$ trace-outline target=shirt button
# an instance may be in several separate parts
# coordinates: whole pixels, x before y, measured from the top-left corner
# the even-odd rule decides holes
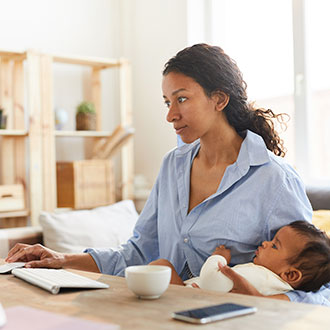
[[[188,243],[189,239],[188,238],[184,238],[183,242],[184,240],[184,243]]]

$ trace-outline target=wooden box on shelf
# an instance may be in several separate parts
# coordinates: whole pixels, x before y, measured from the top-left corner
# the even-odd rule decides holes
[[[57,180],[57,207],[69,207],[75,209],[86,209],[111,204],[115,202],[115,183],[112,162],[109,160],[79,160],[81,161],[65,162],[57,162],[56,166]]]
[[[0,185],[0,212],[4,212],[13,211],[23,210],[25,207],[24,186],[20,184],[15,184],[13,185]]]

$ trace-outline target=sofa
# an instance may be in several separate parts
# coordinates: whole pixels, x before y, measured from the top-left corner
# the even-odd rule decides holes
[[[54,213],[48,212],[42,212],[39,218],[40,226],[21,227],[17,228],[0,229],[0,258],[6,257],[10,249],[17,243],[35,244],[39,243],[60,252],[68,252],[77,253],[81,252],[87,247],[110,247],[115,248],[124,243],[131,237],[138,215],[132,200],[125,200],[111,205],[99,207],[89,210],[80,210]]]
[[[131,235],[138,216],[132,201],[122,201],[112,205],[96,208],[92,210],[85,210],[56,213],[43,212],[40,216],[40,226],[4,229],[0,229],[0,257],[4,258],[10,250],[17,242],[31,244],[41,243],[52,249],[62,252],[80,252],[86,247],[116,247],[125,242]],[[307,186],[306,191],[313,208],[313,223],[318,227],[326,232],[330,236],[330,186]]]
[[[306,190],[307,195],[311,203],[313,210],[313,221],[314,225],[323,230],[327,233],[330,238],[330,185],[307,185]]]

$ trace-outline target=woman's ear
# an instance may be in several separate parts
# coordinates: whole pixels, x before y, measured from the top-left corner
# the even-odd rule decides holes
[[[302,279],[302,273],[299,269],[292,267],[287,271],[283,272],[280,275],[281,278],[293,287],[297,286]]]
[[[215,108],[217,111],[221,111],[226,107],[229,102],[230,98],[227,94],[221,91],[214,91],[211,97],[215,103]]]

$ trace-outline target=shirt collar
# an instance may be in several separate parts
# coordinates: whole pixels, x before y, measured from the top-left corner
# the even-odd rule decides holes
[[[238,167],[241,172],[245,172],[252,166],[259,166],[264,164],[270,161],[270,157],[268,151],[264,142],[261,136],[251,131],[247,130],[240,134],[245,137],[242,143],[236,163]]]
[[[264,164],[270,161],[270,157],[262,137],[248,130],[240,133],[240,134],[244,139],[241,146],[238,157],[235,163],[227,167],[223,178],[216,193],[207,198],[204,202],[205,202],[224,192],[247,173],[251,166],[256,166]],[[186,217],[189,203],[190,175],[190,171],[192,162],[200,147],[200,141],[197,140],[192,143],[181,146],[175,150],[176,160],[176,164],[178,171],[180,174],[177,182],[178,184],[179,197],[182,208],[182,216]]]
[[[241,170],[243,170],[247,167],[261,165],[269,162],[270,158],[265,144],[261,136],[249,130],[247,130],[240,133],[240,134],[244,139],[242,143],[236,163]],[[176,149],[177,155],[183,155],[187,153],[192,151],[194,156],[200,147],[200,140],[198,139],[190,144],[186,144]]]

